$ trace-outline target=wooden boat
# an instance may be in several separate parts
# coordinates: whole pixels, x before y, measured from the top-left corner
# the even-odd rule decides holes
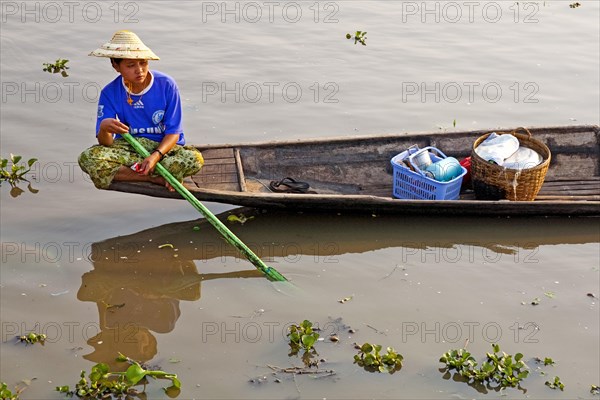
[[[392,198],[393,170],[390,159],[415,144],[420,147],[433,146],[458,159],[469,156],[475,139],[491,131],[480,131],[419,133],[288,141],[197,146],[205,158],[205,165],[201,172],[185,180],[184,184],[199,200],[225,203],[250,207],[295,210],[313,210],[363,212],[378,214],[389,213],[439,215],[485,215],[508,216],[553,215],[594,216],[600,215],[600,126],[530,127],[532,135],[547,145],[552,153],[551,163],[543,186],[535,201],[529,202],[501,200],[497,201],[477,200],[472,191],[464,190],[458,200],[409,200]],[[148,183],[114,182],[109,189],[158,197],[181,198],[180,194],[169,192],[163,187]],[[270,181],[278,181],[286,177],[309,183],[312,193],[274,193],[269,187]],[[514,129],[506,129],[495,132],[510,132]]]

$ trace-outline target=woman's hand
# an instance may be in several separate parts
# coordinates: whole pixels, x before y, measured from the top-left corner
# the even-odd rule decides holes
[[[138,171],[140,174],[147,175],[152,174],[156,165],[161,159],[165,155],[175,146],[179,138],[179,134],[166,134],[164,138],[156,148],[140,165],[140,170]],[[171,187],[168,184],[167,187]]]
[[[129,127],[118,120],[113,118],[107,118],[102,121],[100,125],[100,129],[97,137],[99,144],[103,145],[108,146],[112,145],[113,141],[113,134],[121,134],[129,132]]]
[[[160,156],[157,152],[153,152],[141,163],[139,173],[143,175],[148,175],[154,172],[155,167],[156,165],[160,160]]]
[[[139,174],[146,175],[152,174],[156,165],[161,159],[157,152],[153,152],[144,160],[140,166]],[[165,179],[161,177],[161,184],[165,185],[169,191],[174,192],[175,190],[170,183],[165,180]]]

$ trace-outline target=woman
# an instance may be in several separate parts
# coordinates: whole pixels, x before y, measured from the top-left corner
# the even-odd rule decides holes
[[[175,190],[160,176],[153,174],[156,164],[162,160],[162,164],[178,180],[196,173],[200,170],[204,162],[200,152],[190,146],[183,147],[185,141],[182,125],[181,103],[177,85],[172,78],[162,73],[148,70],[148,60],[160,60],[133,32],[123,30],[115,33],[110,41],[91,53],[92,56],[110,58],[112,66],[120,75],[102,89],[99,101],[96,128],[96,136],[99,144],[84,151],[79,158],[79,165],[91,178],[97,188],[107,189],[112,181],[146,181],[166,186],[170,191]],[[119,134],[130,132],[151,154],[144,160]]]

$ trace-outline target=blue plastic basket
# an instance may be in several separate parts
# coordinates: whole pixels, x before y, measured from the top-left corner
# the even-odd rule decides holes
[[[458,177],[446,182],[441,182],[430,178],[412,170],[406,166],[409,157],[420,150],[417,146],[414,146],[392,158],[391,162],[394,171],[393,196],[400,199],[435,200],[458,200],[463,178],[467,172],[466,168],[461,166],[462,172]],[[432,146],[431,149],[436,150],[442,157],[432,153],[430,154],[431,158],[434,163],[446,157],[442,152]]]

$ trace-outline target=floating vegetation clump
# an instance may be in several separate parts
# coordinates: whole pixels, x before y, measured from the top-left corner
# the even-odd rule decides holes
[[[354,362],[360,366],[365,368],[365,370],[372,372],[387,372],[391,374],[401,369],[402,366],[403,356],[395,351],[392,347],[388,347],[386,354],[381,354],[382,345],[376,344],[364,343],[360,348],[358,353],[354,357]]]
[[[32,158],[27,161],[27,166],[21,164],[22,156],[18,155],[10,154],[11,167],[8,168],[9,159],[0,158],[0,175],[1,181],[7,181],[10,185],[14,187],[21,181],[27,181],[25,175],[30,172],[31,168],[36,161],[39,161],[35,158]]]
[[[19,336],[18,338],[21,343],[30,344],[41,343],[39,344],[44,345],[47,337],[45,334],[39,334],[32,332],[28,333],[30,334]]]
[[[316,328],[313,328],[313,322],[305,320],[300,324],[294,324],[289,327],[289,331],[287,335],[290,341],[289,343],[291,350],[288,356],[296,356],[302,348],[304,351],[302,357],[303,362],[306,367],[318,366],[318,360],[313,360],[318,354],[314,346],[320,335],[316,332]]]
[[[354,44],[360,43],[364,46],[366,46],[366,41],[367,37],[366,36],[367,32],[360,31],[356,31],[354,35],[354,37],[351,33],[346,34],[346,38],[349,39],[354,39]]]
[[[68,77],[68,73],[65,71],[70,68],[65,65],[70,61],[67,59],[62,59],[58,58],[54,63],[43,63],[43,71],[45,71],[51,73],[60,73],[64,77]]]
[[[289,331],[287,335],[289,338],[291,347],[298,350],[301,348],[307,351],[314,349],[314,345],[318,339],[319,335],[313,328],[313,323],[305,319],[300,325],[294,325],[290,326]]]
[[[75,396],[88,399],[109,399],[113,397],[118,398],[142,397],[143,391],[138,391],[134,386],[142,383],[146,383],[148,377],[163,379],[167,379],[171,381],[171,386],[164,389],[170,397],[176,397],[179,393],[181,384],[176,374],[173,374],[158,370],[147,370],[142,367],[140,363],[120,354],[116,361],[128,362],[130,365],[125,372],[111,372],[108,365],[104,363],[100,363],[93,366],[90,373],[86,379],[86,371],[81,371],[80,379],[73,390],[68,386],[60,386],[56,387],[56,391],[63,393],[70,397]]]
[[[545,384],[547,386],[554,390],[559,389],[562,391],[564,391],[564,387],[565,387],[564,383],[559,379],[561,378],[557,376],[556,375],[552,381],[546,381]]]
[[[440,361],[446,365],[442,372],[454,371],[465,380],[469,384],[476,383],[484,384],[493,389],[501,389],[509,387],[517,387],[523,379],[527,378],[529,374],[529,370],[523,359],[523,353],[517,353],[513,356],[504,352],[500,353],[500,346],[497,344],[493,344],[493,353],[486,353],[487,359],[483,362],[479,368],[475,359],[465,348],[451,350],[441,356]]]
[[[18,400],[19,396],[18,392],[14,394],[12,392],[8,387],[6,383],[4,382],[0,382],[0,398],[3,400]]]

